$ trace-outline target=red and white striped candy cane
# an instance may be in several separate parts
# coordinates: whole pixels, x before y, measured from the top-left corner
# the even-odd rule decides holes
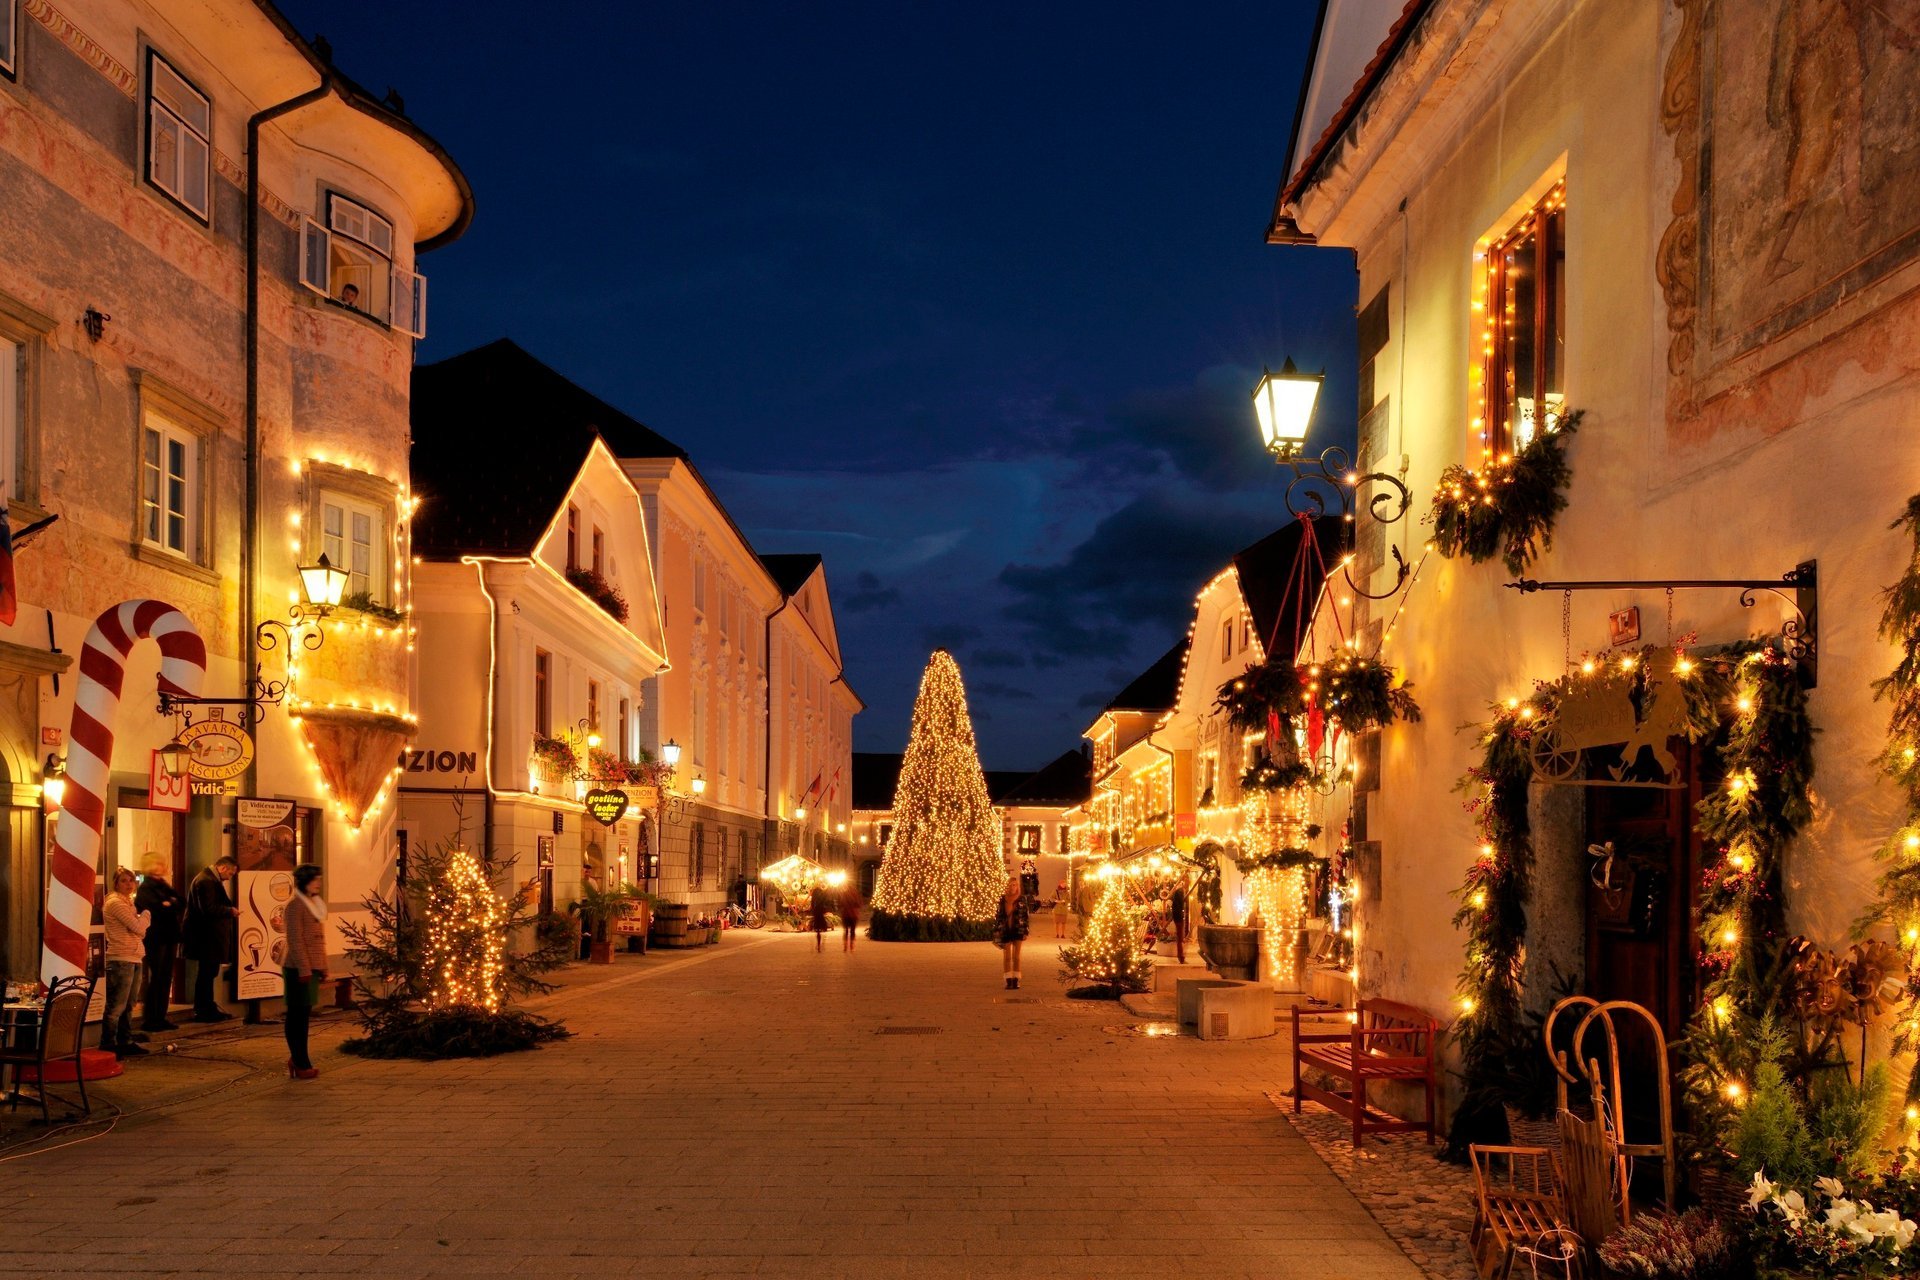
[[[190,620],[173,605],[153,600],[134,600],[101,613],[89,631],[81,653],[66,763],[66,786],[51,862],[44,922],[43,981],[86,973],[93,893],[98,869],[116,718],[124,682],[126,658],[137,639],[152,638],[163,654],[157,685],[162,693],[183,697],[198,696],[206,669],[206,646]]]

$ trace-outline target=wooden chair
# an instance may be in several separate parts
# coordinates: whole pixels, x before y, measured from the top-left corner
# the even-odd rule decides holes
[[[1290,1009],[1293,1039],[1294,1111],[1299,1114],[1303,1098],[1311,1098],[1351,1120],[1353,1144],[1358,1151],[1367,1133],[1424,1133],[1429,1146],[1434,1140],[1436,1078],[1434,1042],[1439,1023],[1419,1008],[1384,999],[1363,999],[1352,1012],[1352,1024],[1344,1030],[1330,1033],[1302,1033],[1300,1007]],[[1367,1096],[1368,1083],[1395,1081],[1424,1085],[1426,1112],[1422,1121],[1405,1121],[1370,1105]],[[1334,1089],[1309,1082],[1302,1067],[1312,1067],[1334,1078]],[[1311,1009],[1310,1017],[1349,1012],[1341,1009]]]
[[[81,1068],[82,1033],[94,983],[93,978],[63,977],[54,980],[49,989],[43,1010],[37,1045],[30,1048],[8,1048],[0,1052],[0,1064],[15,1067],[16,1081],[11,1105],[18,1106],[19,1086],[26,1067],[34,1068],[33,1079],[43,1114],[43,1123],[51,1124],[47,1092],[46,1067],[49,1062],[71,1061],[79,1088],[84,1114],[90,1115],[90,1103],[86,1096],[84,1074]]]
[[[1520,1250],[1556,1233],[1567,1221],[1566,1203],[1557,1159],[1554,1152],[1540,1148],[1474,1144],[1468,1148],[1475,1182],[1476,1214],[1469,1245],[1481,1280],[1508,1280],[1520,1258]]]

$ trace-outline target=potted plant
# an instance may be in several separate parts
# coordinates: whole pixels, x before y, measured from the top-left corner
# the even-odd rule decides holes
[[[622,885],[604,889],[591,883],[583,886],[581,898],[573,904],[572,909],[588,927],[591,942],[589,962],[597,964],[610,964],[612,955],[610,931],[612,921],[625,913],[633,898],[631,886]]]

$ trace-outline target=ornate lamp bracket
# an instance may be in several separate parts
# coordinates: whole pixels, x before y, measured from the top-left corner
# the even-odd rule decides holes
[[[1401,478],[1386,472],[1358,473],[1349,450],[1333,445],[1316,456],[1276,456],[1276,460],[1293,472],[1286,491],[1287,508],[1296,518],[1309,525],[1334,513],[1357,534],[1361,514],[1358,493],[1363,486],[1375,486],[1364,504],[1364,517],[1384,527],[1404,520],[1411,506],[1411,494]],[[1371,600],[1384,600],[1399,592],[1412,571],[1398,544],[1389,544],[1396,571],[1395,582],[1385,591],[1374,594],[1354,580],[1351,557],[1342,565],[1342,575],[1353,594]]]
[[[283,703],[289,691],[288,678],[269,679],[263,663],[256,660],[249,679],[246,696],[234,698],[177,697],[163,692],[159,695],[158,710],[161,715],[182,717],[184,724],[192,724],[195,715],[194,708],[204,706],[233,706],[243,708],[241,719],[249,726],[260,724],[264,717],[266,707]],[[268,619],[256,626],[254,647],[257,653],[267,653],[284,647],[291,653],[296,645],[307,652],[321,649],[325,633],[317,626],[311,626],[329,613],[325,607],[295,605],[290,608],[288,620]]]

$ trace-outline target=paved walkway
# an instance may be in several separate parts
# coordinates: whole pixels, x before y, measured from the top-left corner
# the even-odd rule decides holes
[[[128,1117],[103,1138],[0,1163],[0,1272],[8,1275],[494,1277],[980,1277],[1001,1280],[1205,1275],[1211,1279],[1419,1280],[1419,1273],[1275,1110],[1262,1091],[1286,1085],[1281,1039],[1227,1044],[1128,1035],[1133,1019],[1112,1005],[1064,1001],[1048,938],[1030,944],[1025,991],[1005,993],[988,946],[861,943],[855,955],[816,954],[805,936],[733,933],[722,946],[682,956],[633,958],[549,999],[577,1037],[532,1054],[441,1064],[362,1062],[327,1053],[312,1084],[252,1075],[195,1099]]]

